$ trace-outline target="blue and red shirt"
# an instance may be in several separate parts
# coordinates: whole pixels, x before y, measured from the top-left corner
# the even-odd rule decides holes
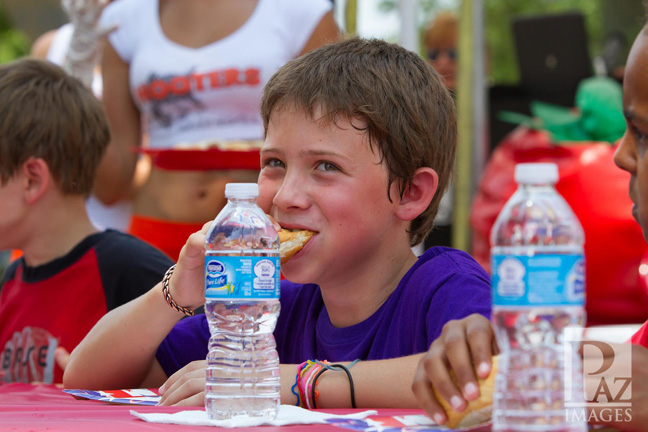
[[[59,345],[71,352],[100,318],[108,311],[137,297],[147,291],[162,279],[165,272],[174,262],[158,250],[130,235],[113,230],[108,230],[87,237],[64,256],[37,267],[26,266],[22,257],[9,266],[0,285],[0,346],[1,352],[0,381],[11,382],[30,382],[61,383],[63,371],[54,363],[54,351]]]

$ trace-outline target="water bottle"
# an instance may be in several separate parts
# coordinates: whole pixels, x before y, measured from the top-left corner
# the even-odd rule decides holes
[[[585,431],[587,427],[583,407],[582,360],[567,339],[574,338],[574,329],[582,329],[585,319],[584,304],[585,292],[584,233],[580,223],[567,203],[555,190],[554,185],[558,178],[557,165],[550,163],[517,164],[515,171],[515,178],[518,188],[498,216],[491,232],[491,251],[493,322],[498,343],[501,351],[496,379],[493,406],[493,431]],[[573,336],[565,337],[569,331]]]
[[[258,185],[253,183],[232,183],[226,185],[225,194],[228,201],[207,232],[205,243],[205,311],[211,334],[207,359],[205,398],[205,407],[209,418],[222,420],[241,416],[262,417],[270,420],[276,417],[280,403],[280,379],[279,360],[273,333],[280,310],[279,295],[280,277],[279,238],[271,222],[257,205]]]

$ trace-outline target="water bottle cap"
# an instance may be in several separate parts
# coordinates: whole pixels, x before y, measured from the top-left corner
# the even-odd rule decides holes
[[[259,194],[258,189],[258,183],[227,183],[225,187],[225,198],[231,198],[235,197],[240,198],[257,198]]]
[[[517,183],[532,184],[545,184],[549,183],[553,184],[557,182],[558,178],[558,166],[554,163],[522,163],[515,166],[515,180]]]

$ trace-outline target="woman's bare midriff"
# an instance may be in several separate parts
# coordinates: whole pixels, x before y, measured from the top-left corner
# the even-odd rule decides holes
[[[233,170],[187,171],[163,170],[153,167],[147,181],[138,192],[134,207],[134,212],[139,215],[169,221],[191,223],[202,223],[213,219],[220,211],[227,201],[224,196],[225,184],[232,182],[257,182],[259,172],[254,170]]]

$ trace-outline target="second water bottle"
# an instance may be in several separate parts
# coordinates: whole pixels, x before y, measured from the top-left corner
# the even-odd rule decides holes
[[[565,336],[568,328],[577,329],[584,325],[585,317],[584,307],[585,291],[584,234],[580,223],[567,203],[556,191],[553,186],[559,178],[556,164],[517,164],[514,175],[519,187],[498,216],[491,232],[491,253],[493,320],[498,342],[501,352],[495,384],[493,411],[493,431],[585,431],[587,427],[585,419],[578,407],[583,401],[581,362],[576,350],[572,350]]]

